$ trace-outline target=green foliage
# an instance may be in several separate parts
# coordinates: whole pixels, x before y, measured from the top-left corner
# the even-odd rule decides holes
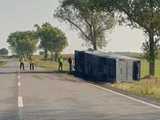
[[[8,54],[8,49],[4,48],[0,49],[0,55],[5,56],[9,55]]]
[[[143,45],[143,49],[146,54],[146,57],[150,64],[150,68],[149,73],[150,75],[154,75],[155,73],[155,60],[157,56],[157,52],[159,44],[160,36],[160,20],[159,22],[160,16],[160,1],[158,0],[88,0],[92,3],[94,3],[95,7],[95,8],[99,8],[96,10],[100,10],[99,9],[104,11],[105,9],[113,11],[117,14],[118,14],[120,23],[124,23],[134,28],[138,28],[142,29],[147,36],[147,40]]]
[[[15,32],[10,34],[7,41],[9,43],[12,50],[12,52],[16,53],[19,57],[20,56],[28,57],[32,55],[36,49],[37,41],[38,43],[38,38],[36,34],[34,33],[36,32],[30,31],[27,31],[23,32]]]
[[[144,52],[144,56],[148,62],[152,61],[152,58],[150,56],[150,42],[146,40],[147,41],[143,42],[142,48]],[[159,58],[159,50],[160,48],[159,39],[157,40],[155,40],[154,44],[155,54],[155,58]]]
[[[99,48],[103,48],[107,43],[105,38],[105,34],[106,30],[109,30],[113,28],[115,22],[114,19],[113,14],[109,12],[97,11],[92,8],[92,3],[87,0],[63,0],[60,7],[57,10],[55,14],[56,17],[70,24],[71,26],[72,27],[79,31],[82,38],[86,41],[88,45],[90,45],[96,50]]]
[[[47,23],[43,24],[40,28],[40,26],[36,24],[35,26],[37,29],[37,33],[40,39],[40,46],[38,46],[42,49],[44,49],[44,58],[47,59],[48,57],[48,47],[50,43],[49,42],[48,36],[49,32],[48,33],[49,29],[48,31],[48,26],[50,26],[50,24]]]
[[[147,60],[143,59],[141,61],[141,77],[143,78],[149,75],[149,64]],[[156,61],[155,67],[156,65],[155,71],[155,75],[156,77],[160,78],[160,61],[158,58]]]
[[[45,52],[41,51],[40,50],[39,55],[44,55],[44,53]]]
[[[53,52],[55,53],[59,53],[63,51],[63,50],[68,44],[66,36],[61,30],[55,27],[54,27],[50,24],[48,23],[43,24],[40,28],[40,26],[36,25],[37,27],[37,31],[38,35],[41,40],[40,44],[40,48],[42,48],[42,49],[50,51],[53,58]]]

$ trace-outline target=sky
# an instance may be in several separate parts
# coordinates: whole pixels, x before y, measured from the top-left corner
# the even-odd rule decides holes
[[[76,50],[85,50],[86,48],[84,45],[85,42],[80,38],[78,32],[72,30],[69,24],[63,23],[55,18],[53,16],[54,10],[58,7],[59,3],[60,0],[0,0],[0,48],[7,47],[8,47],[8,45],[6,41],[9,34],[13,32],[18,31],[33,30],[34,28],[34,24],[42,24],[46,22],[50,22],[53,26],[60,28],[64,32],[65,32],[68,39],[69,45],[64,51],[66,53],[73,53],[75,49]],[[110,34],[106,35],[106,39],[108,40],[108,44],[107,45],[103,50],[107,52],[109,51],[118,52],[116,51],[123,52],[141,52],[141,49],[142,43],[145,39],[144,34],[142,30],[135,29],[131,29],[125,26],[118,26],[118,24]]]

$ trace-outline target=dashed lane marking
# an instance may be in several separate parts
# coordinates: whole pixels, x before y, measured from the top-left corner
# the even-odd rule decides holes
[[[23,97],[22,96],[18,96],[18,106],[19,108],[23,108],[24,107],[23,102]]]
[[[24,107],[23,102],[23,98],[20,93],[21,92],[19,91],[18,102],[18,106],[19,108],[23,108]],[[17,77],[18,81],[17,86],[18,84],[18,91],[19,89],[20,90],[21,84],[21,80],[20,82],[21,77],[19,71]]]
[[[21,86],[21,82],[19,81],[17,85],[18,85],[19,88]]]
[[[18,73],[18,77],[17,75],[18,80],[20,80],[20,75]]]

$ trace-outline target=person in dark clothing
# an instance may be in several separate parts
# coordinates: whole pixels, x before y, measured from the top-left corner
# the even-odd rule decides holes
[[[34,70],[35,66],[35,64],[32,57],[31,56],[29,63],[30,61],[30,70]]]
[[[72,72],[72,58],[70,56],[68,59],[69,66],[69,70],[71,74]]]
[[[24,58],[21,57],[19,60],[20,64],[20,70],[25,70],[24,62]]]

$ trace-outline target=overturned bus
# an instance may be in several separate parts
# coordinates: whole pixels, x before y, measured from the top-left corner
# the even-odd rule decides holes
[[[119,82],[129,82],[134,80],[136,81],[140,80],[141,64],[140,60],[138,59],[120,55],[112,53],[106,53],[98,51],[75,51],[75,73],[80,76],[83,77],[89,78],[103,82],[112,82],[110,83]]]

